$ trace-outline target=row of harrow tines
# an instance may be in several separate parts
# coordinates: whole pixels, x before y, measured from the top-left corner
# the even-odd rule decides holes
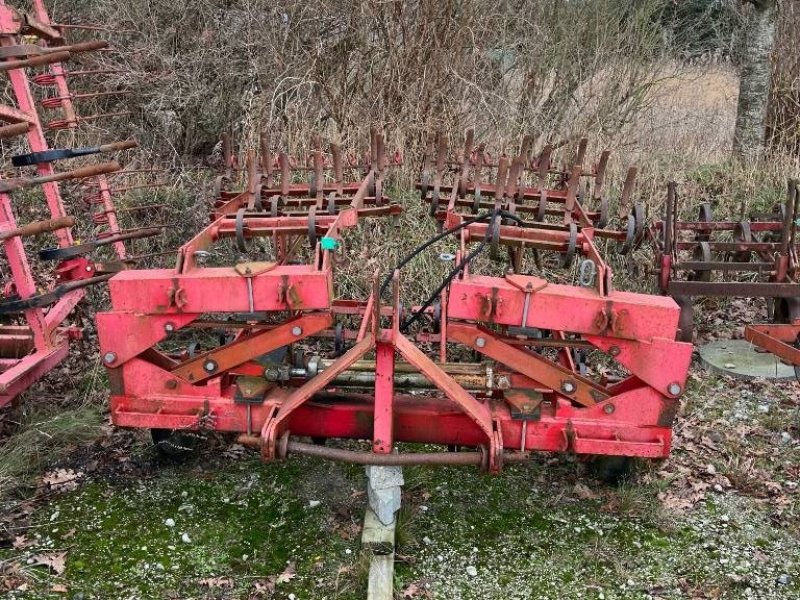
[[[775,323],[790,323],[800,320],[800,285],[798,281],[798,262],[796,233],[798,210],[798,183],[791,179],[785,201],[766,212],[755,212],[743,219],[715,220],[710,202],[700,204],[696,220],[683,220],[676,184],[672,181],[668,186],[663,219],[653,223],[648,232],[655,251],[655,262],[659,291],[674,298],[681,307],[681,340],[692,341],[695,297],[767,298],[768,318]]]
[[[629,167],[617,202],[621,225],[618,229],[610,229],[611,209],[606,186],[610,150],[603,150],[596,163],[590,166],[585,166],[588,140],[580,139],[575,150],[570,150],[566,142],[545,145],[538,154],[532,154],[532,136],[524,136],[517,153],[511,158],[502,153],[496,159],[486,150],[486,144],[475,142],[473,129],[468,129],[465,134],[463,146],[455,156],[449,155],[449,138],[443,134],[429,135],[418,188],[424,201],[429,203],[430,215],[443,222],[447,213],[471,214],[500,209],[515,217],[518,224],[534,228],[554,230],[563,229],[569,233],[569,241],[560,261],[562,267],[569,267],[574,259],[578,233],[583,228],[591,228],[593,238],[613,240],[620,254],[626,254],[636,247],[644,237],[646,217],[644,204],[632,201],[637,168]],[[496,231],[491,244],[492,258],[498,258]],[[512,268],[519,269],[518,252],[511,251]],[[538,253],[534,253],[538,266],[540,263]],[[522,237],[518,245],[526,245]]]
[[[293,163],[287,154],[273,152],[266,136],[259,155],[248,153],[242,172],[247,174],[244,189],[231,190],[221,181],[210,224],[181,248],[175,269],[126,270],[110,281],[112,310],[96,317],[103,360],[109,370],[112,420],[119,426],[149,428],[162,450],[182,449],[186,433],[202,430],[239,432],[239,442],[256,446],[267,461],[302,454],[366,464],[432,464],[473,465],[498,473],[506,462],[526,460],[534,450],[622,456],[664,457],[669,453],[672,424],[685,383],[692,347],[676,340],[679,308],[671,298],[613,291],[610,273],[593,242],[595,227],[571,227],[583,207],[571,206],[569,224],[530,226],[504,204],[474,215],[444,209],[443,231],[410,252],[387,274],[375,273],[368,298],[335,298],[336,257],[343,233],[364,217],[396,215],[399,209],[384,197],[384,175],[388,166],[381,134],[373,133],[369,155],[362,161],[342,160],[340,149],[313,142],[311,152]],[[490,248],[493,238],[498,246],[572,252],[592,264],[582,285],[554,284],[543,278],[511,271],[500,277],[481,273],[476,256]],[[404,267],[437,241],[454,237],[459,245],[453,268],[424,303],[403,309],[400,280]],[[248,256],[211,266],[211,256],[231,244]],[[330,437],[370,441],[365,449],[324,446]],[[396,452],[397,442],[436,444],[439,451]],[[224,336],[199,336],[207,328],[222,330]],[[235,174],[235,161],[231,155],[224,160]],[[597,365],[581,359],[596,354]],[[268,250],[257,239],[273,241]]]
[[[108,42],[98,40],[66,41],[64,31],[80,33],[94,30],[52,23],[42,0],[34,0],[30,14],[0,2],[0,72],[7,74],[13,105],[0,105],[0,139],[17,152],[11,158],[11,166],[19,171],[0,179],[0,203],[2,210],[0,236],[5,252],[3,264],[4,280],[0,310],[4,323],[0,327],[0,406],[9,402],[67,356],[69,339],[80,335],[80,329],[64,325],[68,315],[84,295],[86,286],[107,281],[116,271],[131,264],[123,241],[156,235],[162,230],[152,227],[120,230],[108,177],[121,172],[117,161],[88,164],[66,170],[62,161],[78,157],[119,152],[137,146],[130,140],[79,148],[52,148],[49,139],[63,139],[55,134],[65,129],[76,130],[83,122],[95,122],[104,115],[78,116],[78,103],[101,96],[106,92],[73,94],[68,86],[74,76],[95,81],[106,71],[92,68],[92,54],[108,50]],[[113,260],[98,264],[87,256],[104,245],[114,248]],[[83,202],[68,202],[72,196],[62,183],[76,181],[84,191]],[[87,217],[89,238],[77,243],[72,229],[81,227],[80,211]],[[32,237],[45,236],[46,240],[35,255],[29,255]],[[32,215],[37,219],[23,224],[17,221],[21,214]],[[82,66],[70,71],[67,66],[75,63]]]
[[[215,201],[212,219],[224,217],[217,232],[220,237],[233,236],[238,250],[243,253],[251,251],[248,242],[251,238],[268,238],[273,242],[273,260],[283,262],[294,260],[296,254],[304,248],[314,254],[319,240],[326,251],[339,248],[340,238],[327,238],[325,234],[334,225],[348,227],[355,225],[348,220],[356,216],[364,217],[398,215],[401,207],[391,204],[384,192],[384,174],[389,163],[385,152],[383,134],[372,128],[370,147],[360,159],[354,154],[345,155],[338,144],[332,143],[324,151],[319,136],[312,136],[309,151],[299,158],[284,151],[274,151],[271,146],[269,132],[260,135],[259,154],[249,150],[242,162],[232,153],[229,135],[222,136],[225,173],[216,178],[213,191]],[[243,171],[246,176],[245,190],[230,190],[238,171]],[[396,152],[392,158],[391,165],[401,164],[402,156]],[[365,178],[369,180],[367,188],[359,193]],[[337,217],[343,211],[350,215],[343,220]],[[239,163],[244,162],[244,168],[238,168]]]

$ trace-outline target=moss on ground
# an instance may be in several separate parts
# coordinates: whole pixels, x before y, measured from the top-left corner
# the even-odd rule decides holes
[[[62,576],[48,573],[43,566],[25,566],[31,584],[26,592],[9,596],[25,598],[49,598],[54,585],[64,584],[73,598],[249,598],[257,588],[276,586],[276,597],[315,598],[359,598],[358,581],[347,574],[354,573],[359,547],[359,535],[341,536],[339,498],[320,485],[314,498],[309,498],[302,478],[319,476],[319,469],[300,461],[268,466],[253,458],[220,464],[206,471],[199,464],[162,468],[153,478],[90,482],[40,508],[25,535],[35,543],[23,551],[28,557],[66,551],[66,569]],[[12,558],[17,552],[2,549],[0,559]],[[285,583],[274,580],[288,569]],[[336,473],[347,484],[347,472]],[[321,502],[311,507],[309,500]]]

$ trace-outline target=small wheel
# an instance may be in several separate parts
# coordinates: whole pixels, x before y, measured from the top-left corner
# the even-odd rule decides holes
[[[696,245],[693,251],[693,261],[700,262],[710,263],[712,259],[712,255],[709,242],[703,241]],[[690,281],[696,281],[709,282],[712,278],[712,270],[695,270],[689,276]]]
[[[263,211],[262,194],[263,188],[263,184],[257,185],[254,193],[253,202],[253,208],[257,211]]]
[[[702,203],[699,210],[698,221],[700,222],[709,223],[713,221],[713,213],[711,203]],[[709,231],[704,232],[698,231],[695,238],[699,241],[710,241],[711,232]]]
[[[646,219],[646,215],[645,206],[641,202],[637,202],[634,206],[633,212],[635,219],[635,240],[639,240],[644,230]]]
[[[608,223],[609,211],[608,201],[605,196],[601,196],[599,200],[600,202],[599,213],[597,222],[596,226],[601,229],[605,228]]]
[[[492,220],[490,225],[491,229],[490,258],[496,261],[501,259],[499,250],[500,242],[500,228],[502,219],[496,218]]]
[[[196,452],[200,437],[200,435],[194,432],[182,430],[175,430],[155,428],[151,430],[151,436],[154,444],[158,452],[164,456],[174,459],[185,459],[192,455]]]
[[[593,456],[587,463],[590,473],[595,477],[608,485],[617,486],[623,483],[630,478],[634,471],[635,467],[635,460],[633,457],[621,456]]]
[[[574,260],[577,244],[577,226],[574,222],[570,224],[570,229],[567,252],[561,258],[560,266],[565,269],[570,267]]]
[[[634,215],[630,214],[627,218],[626,231],[626,238],[619,250],[620,255],[624,255],[631,251],[635,242],[636,220]]]

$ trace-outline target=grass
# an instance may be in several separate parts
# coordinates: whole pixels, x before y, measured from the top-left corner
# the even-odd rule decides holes
[[[92,403],[64,409],[57,407],[51,409],[39,408],[23,416],[19,432],[6,440],[0,447],[0,502],[21,487],[28,485],[43,469],[62,456],[69,448],[84,444],[97,438],[100,434],[103,421],[100,408]]]

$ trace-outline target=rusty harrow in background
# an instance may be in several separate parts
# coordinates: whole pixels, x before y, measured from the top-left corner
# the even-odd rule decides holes
[[[259,156],[247,154],[245,189],[233,192],[224,178],[217,187],[211,223],[179,250],[175,269],[126,270],[110,280],[112,310],[96,315],[102,358],[109,370],[112,420],[119,426],[150,428],[162,448],[179,447],[187,430],[238,431],[240,442],[257,446],[268,461],[300,453],[366,464],[470,464],[497,473],[505,462],[526,460],[535,449],[583,454],[662,457],[669,453],[672,424],[685,383],[692,347],[676,341],[679,308],[671,298],[613,291],[610,272],[594,244],[599,229],[577,201],[577,188],[550,197],[565,223],[531,225],[513,200],[541,190],[525,184],[520,161],[498,161],[496,178],[467,176],[463,192],[479,186],[496,199],[469,216],[443,206],[443,232],[413,251],[382,279],[376,274],[367,300],[335,299],[335,272],[344,232],[366,217],[391,217],[401,211],[383,193],[387,166],[382,135],[373,131],[368,159],[345,161],[336,145],[324,153],[317,139],[305,161],[272,151],[270,139],[263,137]],[[491,246],[569,254],[581,259],[581,285],[558,285],[518,271],[499,278],[473,272],[473,258]],[[399,293],[402,268],[420,252],[448,235],[460,242],[453,270],[425,303],[402,311]],[[420,442],[467,448],[458,452],[394,453],[396,442]],[[324,447],[326,438],[371,439],[371,451]],[[199,351],[186,337],[211,326],[224,335]],[[601,368],[584,368],[574,360],[574,349],[596,354]],[[230,238],[240,259],[222,261],[225,238]],[[458,181],[446,190],[459,207]],[[420,182],[445,192],[445,181]],[[481,358],[473,361],[458,361],[471,351]],[[311,436],[315,445],[297,439]]]
[[[790,181],[785,203],[774,207],[770,214],[752,215],[749,219],[721,221],[714,220],[710,203],[701,203],[697,221],[680,221],[677,187],[674,182],[669,184],[664,219],[652,224],[649,232],[655,251],[658,287],[662,293],[672,296],[681,307],[681,340],[691,341],[693,332],[693,297],[763,297],[768,300],[769,316],[774,323],[791,323],[800,320],[800,286],[797,282],[798,268],[796,234],[798,194],[796,181]]]
[[[594,227],[596,237],[615,240],[621,253],[627,253],[640,242],[644,232],[646,216],[643,204],[631,201],[637,169],[633,166],[628,170],[618,203],[624,227],[619,231],[606,229],[612,219],[606,183],[610,151],[604,150],[594,165],[585,166],[588,139],[581,139],[573,153],[565,152],[559,165],[556,153],[567,144],[547,145],[534,157],[531,152],[532,138],[528,135],[522,139],[518,153],[511,158],[502,153],[496,160],[487,152],[485,144],[475,144],[474,131],[470,129],[466,133],[461,151],[451,159],[448,155],[449,143],[447,136],[439,134],[429,136],[418,188],[424,201],[429,203],[431,215],[443,222],[447,213],[475,214],[498,206],[538,227],[564,227],[571,229],[573,242],[579,227]],[[571,263],[572,252],[564,257],[565,266]]]
[[[0,72],[7,74],[16,106],[0,106],[0,139],[16,138],[27,145],[29,152],[12,157],[13,167],[33,167],[36,174],[0,179],[0,205],[2,212],[0,235],[8,271],[0,301],[0,314],[7,320],[0,328],[0,407],[6,404],[66,357],[70,337],[80,336],[80,328],[64,326],[65,319],[83,296],[88,285],[104,282],[125,265],[126,253],[123,241],[161,233],[159,228],[120,231],[107,176],[119,171],[121,166],[114,161],[84,166],[67,171],[55,171],[55,161],[81,156],[120,151],[137,146],[133,141],[116,142],[97,147],[76,149],[54,149],[48,145],[47,132],[77,127],[82,121],[94,121],[104,115],[77,116],[75,101],[101,96],[106,92],[71,94],[68,85],[66,64],[77,56],[107,48],[107,42],[95,40],[68,43],[62,35],[62,27],[52,24],[42,0],[34,0],[32,13],[24,13],[0,2]],[[75,246],[71,229],[76,223],[76,216],[68,214],[59,182],[78,180],[95,190],[93,200],[108,216],[96,238]],[[12,196],[28,188],[40,188],[45,200],[41,213],[46,213],[47,219],[19,224]],[[53,233],[57,246],[41,249],[34,260],[27,255],[23,239]],[[118,258],[107,269],[84,256],[98,247],[112,244]],[[37,280],[43,275],[52,283],[41,292]],[[59,112],[46,123],[42,117],[42,110]],[[97,75],[103,72],[79,70],[74,75]],[[43,70],[36,75],[28,72],[34,68]]]

